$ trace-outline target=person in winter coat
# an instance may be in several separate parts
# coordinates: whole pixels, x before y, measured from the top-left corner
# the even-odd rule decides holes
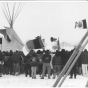
[[[4,56],[4,53],[0,51],[0,77],[2,77],[2,68]]]
[[[5,57],[4,55],[4,65],[3,66],[4,70],[4,74],[7,74],[5,75],[9,74],[9,55],[7,51],[5,55],[4,53]]]
[[[70,79],[73,78],[73,74],[75,79],[76,79],[77,73],[77,66],[78,64],[77,61],[71,70],[70,73]]]
[[[62,69],[63,69],[67,61],[66,58],[67,60],[66,53],[65,49],[62,49],[61,52],[62,64]]]
[[[81,58],[82,54],[81,54],[78,59],[78,74],[81,75],[82,75],[82,63]]]
[[[38,59],[36,54],[34,53],[31,58],[31,63],[30,61],[31,69],[31,73],[32,79],[36,79],[36,74],[38,63]]]
[[[70,79],[74,78],[73,77],[73,74],[75,79],[76,79],[77,73],[78,61],[78,59],[72,68],[70,72]],[[71,56],[74,50],[75,49],[71,50],[70,55]],[[73,61],[74,61],[74,60],[73,59]],[[72,61],[72,63],[73,63],[73,62]]]
[[[8,63],[9,61],[8,66],[9,64],[9,69],[10,75],[12,75],[13,69],[13,62],[12,57],[13,53],[14,52],[10,51],[9,56]]]
[[[88,72],[87,68],[88,62],[88,51],[85,49],[81,56],[82,64],[82,72],[83,76],[88,76]]]
[[[50,67],[51,65],[51,77],[53,74],[53,68],[52,61],[55,54],[54,54],[52,51],[50,55],[51,55]]]
[[[52,61],[53,69],[53,78],[57,77],[55,76],[57,75],[58,76],[60,74],[61,70],[62,59],[61,58],[58,51],[56,51],[55,56],[54,56]]]
[[[34,52],[34,50],[30,50],[30,51],[25,57],[24,61],[25,65],[24,67],[25,73],[26,78],[29,73],[30,78],[31,76],[31,67],[30,63],[32,56]]]
[[[43,54],[43,52],[41,51],[39,52],[37,52],[38,64],[38,73],[40,76],[41,78],[43,64],[42,60]]]
[[[23,74],[24,72],[24,66],[25,66],[24,62],[25,56],[23,52],[21,50],[20,52],[20,74]]]
[[[43,64],[43,68],[42,75],[41,79],[44,79],[46,69],[47,69],[48,75],[48,79],[50,79],[51,67],[50,65],[51,57],[49,50],[47,50],[43,56],[43,60],[42,58]]]
[[[14,52],[12,57],[13,59],[13,75],[19,75],[20,73],[20,55],[18,51],[16,49],[16,52]]]
[[[30,51],[25,57],[24,61],[25,65],[24,67],[25,73],[26,78],[28,75],[28,73],[31,78],[31,67],[30,63],[31,59],[32,55],[31,57]]]

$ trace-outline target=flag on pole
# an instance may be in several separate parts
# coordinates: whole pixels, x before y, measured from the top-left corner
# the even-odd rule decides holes
[[[58,50],[60,50],[60,46],[59,37],[57,41]]]
[[[52,37],[50,38],[51,42],[55,42],[57,39]]]
[[[77,27],[85,29],[87,29],[87,23],[85,18],[84,20],[78,21],[80,22],[75,22],[75,29]]]
[[[57,42],[56,39],[57,38],[53,38],[56,40],[53,42],[52,43],[52,49],[55,50],[60,50],[60,42],[58,37]]]
[[[27,42],[26,43],[28,49],[40,49],[44,47],[43,43],[41,39],[42,38],[36,38],[38,39],[30,40]]]

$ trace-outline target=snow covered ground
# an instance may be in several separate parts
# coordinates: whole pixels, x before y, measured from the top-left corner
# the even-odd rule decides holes
[[[52,88],[52,86],[56,80],[57,79],[52,79],[52,76],[51,79],[48,79],[46,76],[44,79],[40,79],[39,75],[38,74],[36,79],[32,79],[32,78],[28,76],[29,77],[25,77],[25,76],[23,73],[22,75],[16,76],[7,75],[3,75],[0,79],[0,88],[29,88],[34,87],[32,88],[37,87],[39,88],[40,87]],[[63,87],[72,87],[81,88],[79,87],[85,88],[85,86],[88,80],[88,77],[79,76],[78,74],[77,79],[72,78],[74,79],[69,79],[69,76],[67,77],[62,86]]]

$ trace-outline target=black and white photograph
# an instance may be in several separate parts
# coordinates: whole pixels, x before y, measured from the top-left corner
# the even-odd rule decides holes
[[[1,1],[41,1],[39,2],[43,1],[46,2],[51,1],[55,2],[56,1],[88,1],[88,0],[0,0]]]
[[[9,1],[5,0],[7,1],[0,1],[0,87],[3,88],[21,88],[48,87],[64,87],[73,88],[77,87],[77,88],[81,87],[83,88],[88,87],[88,34],[88,1],[86,0],[69,1],[59,0],[40,0],[18,1]]]

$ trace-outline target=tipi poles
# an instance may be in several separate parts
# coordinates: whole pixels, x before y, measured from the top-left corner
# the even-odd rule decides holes
[[[9,24],[10,26],[10,17],[6,8],[5,4],[3,3],[4,8],[2,9],[5,17],[7,21]]]
[[[24,5],[24,3],[22,4],[23,3],[19,3],[19,4],[16,11],[15,10],[16,3],[14,3],[13,9],[11,14],[10,10],[9,5],[7,2],[6,5],[3,3],[4,9],[3,7],[3,12],[8,23],[9,23],[10,27],[13,27],[13,25],[16,19]],[[7,9],[6,10],[6,8],[7,8]]]
[[[15,7],[16,3],[14,3],[12,15],[11,20],[11,27],[13,27],[13,23],[14,15]]]
[[[61,87],[62,84],[70,72],[72,68],[76,62],[83,50],[88,42],[88,40],[87,40],[80,50],[79,51],[79,52],[74,60],[68,70],[63,78],[60,83],[58,87]]]
[[[19,3],[18,7],[14,15],[13,20],[13,24],[15,21],[15,20],[19,14],[22,9],[24,5],[24,3],[22,4],[23,3]]]
[[[65,66],[59,75],[55,83],[54,83],[53,87],[56,87],[60,80],[67,70],[70,65],[77,54],[82,44],[88,35],[88,30],[81,40],[77,47],[74,51],[73,53],[67,62]]]
[[[7,4],[6,2],[8,11],[10,23],[11,26],[11,19],[12,21],[10,12],[8,4],[8,2]]]

